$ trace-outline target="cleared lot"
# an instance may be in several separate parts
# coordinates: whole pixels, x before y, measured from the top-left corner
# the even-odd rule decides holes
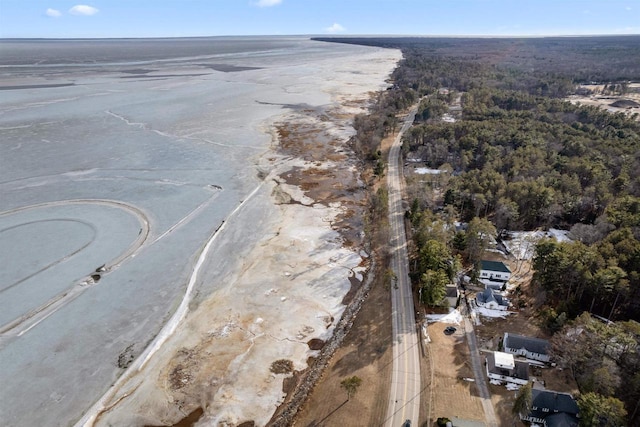
[[[456,331],[450,335],[445,335],[445,329],[451,325],[437,322],[427,326],[431,341],[427,346],[428,361],[423,362],[423,368],[428,375],[433,368],[431,388],[425,391],[425,399],[431,398],[432,406],[430,413],[431,426],[440,417],[451,418],[455,417],[480,421],[484,421],[484,413],[475,382],[466,380],[473,378],[468,345],[465,339],[463,325],[455,325]]]

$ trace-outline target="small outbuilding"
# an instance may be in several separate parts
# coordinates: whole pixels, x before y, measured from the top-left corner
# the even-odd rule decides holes
[[[458,303],[458,299],[460,295],[457,286],[454,284],[449,284],[447,285],[446,286],[446,295],[445,297],[448,303],[449,307],[454,308],[456,307]]]

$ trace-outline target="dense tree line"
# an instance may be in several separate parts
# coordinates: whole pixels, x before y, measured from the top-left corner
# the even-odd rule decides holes
[[[416,92],[411,89],[402,89],[398,86],[394,86],[385,91],[379,93],[375,101],[369,107],[368,113],[362,114],[356,116],[353,124],[357,134],[352,138],[352,144],[355,151],[363,160],[371,162],[375,165],[381,157],[380,146],[382,139],[391,133],[395,132],[399,123],[397,116],[399,112],[414,104],[418,98]]]
[[[428,211],[420,209],[417,198],[407,214],[413,229],[413,240],[415,247],[410,265],[410,276],[414,287],[418,289],[418,294],[422,303],[431,306],[439,305],[443,301],[446,291],[446,285],[452,282],[461,265],[460,257],[454,255],[453,240],[455,236],[455,230],[450,222],[440,219]]]
[[[608,319],[638,319],[640,311],[640,241],[631,228],[623,227],[614,230],[598,241],[588,245],[579,241],[558,243],[554,240],[543,240],[537,244],[533,265],[535,270],[534,281],[546,295],[544,301],[556,315],[549,316],[548,323],[553,324],[556,316],[565,313],[566,317],[573,318],[585,310]],[[593,234],[598,233],[596,225]]]
[[[573,89],[572,83],[639,81],[640,77],[640,36],[603,36],[599,37],[492,38],[448,38],[428,37],[359,38],[335,37],[315,38],[318,40],[402,49],[405,59],[395,76],[401,86],[406,87],[422,82],[434,87],[448,87],[463,91],[479,85],[521,90],[548,96],[562,96]]]
[[[629,89],[628,81],[640,81],[640,37],[590,38],[500,39],[461,39],[405,38],[341,40],[361,44],[401,48],[405,56],[394,73],[393,100],[381,100],[379,111],[392,111],[387,107],[407,105],[422,98],[415,126],[405,135],[404,152],[419,153],[430,167],[451,172],[449,177],[422,187],[424,196],[409,184],[413,204],[407,214],[413,233],[412,280],[422,292],[424,302],[435,303],[441,296],[442,283],[451,278],[451,270],[463,259],[469,264],[476,262],[487,243],[483,237],[496,230],[558,227],[571,230],[572,244],[543,239],[537,246],[533,265],[535,272],[532,284],[538,295],[542,322],[553,334],[554,357],[576,378],[580,389],[581,426],[640,425],[640,328],[636,321],[640,319],[640,127],[636,117],[610,113],[596,107],[575,105],[560,99],[578,90],[577,83],[601,83],[608,93],[623,93]],[[380,113],[376,124],[362,128],[382,130],[359,133],[360,142],[371,160],[375,162],[377,142],[391,127],[383,125],[386,113]],[[438,120],[452,101],[441,88],[462,93],[462,110],[454,124]],[[470,223],[468,230],[455,232],[455,219]],[[612,324],[596,320],[584,311],[617,322]]]
[[[584,310],[619,319],[640,319],[640,175],[633,172],[640,170],[640,124],[632,117],[609,113],[598,108],[573,105],[565,101],[505,90],[483,88],[471,90],[463,96],[463,119],[455,123],[428,122],[413,127],[407,136],[408,149],[421,149],[430,167],[452,166],[454,172],[443,198],[443,205],[453,207],[465,222],[479,217],[491,220],[498,229],[528,229],[555,227],[571,229],[575,244],[540,243],[535,265],[535,281],[548,296],[542,300],[558,313],[573,318]]]
[[[630,425],[637,425],[640,414],[640,357],[638,350],[640,343],[640,324],[634,321],[620,322],[613,324],[607,324],[585,313],[564,326],[551,340],[553,357],[561,367],[568,369],[577,381],[581,392],[578,402],[580,408],[581,426],[595,427],[606,426],[624,426],[627,418]]]
[[[412,229],[413,250],[410,265],[410,276],[414,285],[417,289],[422,303],[433,306],[443,303],[447,284],[453,283],[456,275],[462,267],[463,259],[472,265],[477,266],[496,231],[492,223],[483,218],[474,218],[465,230],[457,230],[454,221],[456,217],[454,211],[450,209],[438,215],[427,209],[422,208],[417,197],[406,214]]]
[[[465,221],[479,215],[494,219],[498,228],[566,227],[578,222],[593,223],[617,197],[631,197],[634,201],[640,194],[640,176],[632,172],[640,169],[640,125],[634,120],[621,114],[611,114],[594,107],[578,106],[566,102],[517,92],[483,88],[470,91],[463,96],[463,119],[455,123],[428,123],[413,127],[407,136],[409,149],[424,147],[426,162],[435,169],[445,164],[451,165],[457,176],[452,181],[444,202],[455,205]]]

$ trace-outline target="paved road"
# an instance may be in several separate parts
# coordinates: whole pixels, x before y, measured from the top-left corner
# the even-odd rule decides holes
[[[478,388],[484,411],[486,424],[490,427],[497,427],[498,425],[490,395],[486,381],[483,361],[478,349],[476,337],[473,325],[468,315],[465,315],[464,320],[464,325],[467,341],[470,351],[473,373],[474,371],[475,382]]]
[[[418,423],[421,390],[418,340],[413,300],[408,272],[408,261],[406,239],[404,224],[404,210],[402,206],[402,189],[403,183],[400,152],[402,134],[411,126],[417,109],[413,109],[407,117],[390,150],[388,174],[387,178],[389,190],[389,214],[391,237],[390,243],[392,254],[392,268],[398,281],[390,286],[392,295],[393,353],[393,362],[392,381],[385,426],[392,427],[400,427],[408,418],[415,427]]]

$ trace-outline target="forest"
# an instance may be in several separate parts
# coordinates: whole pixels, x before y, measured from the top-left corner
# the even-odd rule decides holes
[[[395,129],[397,113],[420,100],[416,121],[403,140],[405,155],[418,153],[428,167],[446,172],[430,183],[430,188],[417,191],[408,186],[412,203],[407,212],[415,243],[412,278],[425,303],[441,300],[441,289],[460,265],[474,265],[488,243],[478,236],[493,234],[507,237],[507,231],[558,228],[570,231],[572,242],[539,241],[534,254],[532,287],[537,305],[538,321],[552,336],[554,356],[572,373],[580,389],[581,426],[640,425],[640,191],[640,123],[638,116],[610,112],[597,107],[570,103],[564,98],[578,92],[582,83],[598,84],[621,96],[640,82],[640,36],[608,37],[492,39],[436,38],[327,38],[322,40],[402,49],[404,58],[392,76],[393,86],[378,97],[370,115],[358,117],[353,145],[363,158],[382,175],[380,140]],[[454,102],[460,103],[455,120],[441,121]],[[455,231],[454,220],[469,223],[467,231]]]

